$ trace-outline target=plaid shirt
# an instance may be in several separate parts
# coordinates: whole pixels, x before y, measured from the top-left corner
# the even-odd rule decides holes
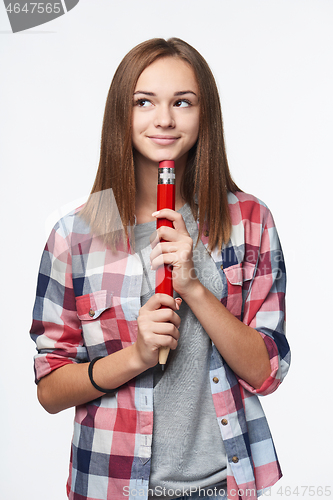
[[[284,333],[285,313],[285,271],[283,257],[278,237],[271,214],[261,201],[244,193],[229,194],[229,206],[232,223],[232,231],[229,243],[220,251],[214,251],[212,255],[223,282],[222,302],[229,311],[246,324],[258,331],[264,340],[271,361],[271,374],[259,390],[255,389],[235,375],[213,345],[210,371],[211,390],[218,423],[225,446],[228,460],[227,474],[228,498],[245,500],[257,498],[262,490],[274,484],[282,475],[267,422],[257,395],[268,395],[277,388],[288,371],[291,353]],[[105,356],[130,345],[136,340],[143,267],[138,256],[124,248],[115,253],[103,245],[100,238],[92,235],[87,225],[77,214],[77,209],[60,220],[52,231],[42,257],[38,281],[31,334],[37,345],[35,360],[36,381],[56,369],[68,363],[86,362],[97,356]],[[153,419],[153,377],[151,369],[108,394],[76,408],[71,456],[70,472],[67,488],[69,499],[76,500],[138,500],[148,496]],[[208,244],[207,231],[202,237],[204,245]]]

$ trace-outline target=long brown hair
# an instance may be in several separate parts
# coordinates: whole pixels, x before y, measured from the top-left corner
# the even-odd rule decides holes
[[[114,232],[112,225],[115,215],[111,208],[110,197],[107,193],[113,193],[127,239],[129,226],[135,223],[135,169],[132,144],[132,119],[133,97],[137,81],[143,70],[159,58],[168,57],[177,57],[188,63],[192,68],[196,77],[199,89],[200,121],[198,140],[189,153],[187,163],[182,182],[181,191],[183,197],[190,206],[195,218],[199,217],[199,236],[205,227],[209,228],[209,249],[222,247],[223,242],[227,243],[230,237],[231,225],[227,196],[228,191],[234,192],[240,190],[231,178],[226,155],[220,101],[216,84],[212,73],[207,63],[197,50],[182,40],[173,38],[167,40],[156,38],[144,42],[133,48],[122,60],[116,71],[110,87],[106,103],[102,132],[100,160],[96,178],[89,199],[80,214],[89,222],[92,232],[105,236],[104,240],[114,247],[119,231]]]

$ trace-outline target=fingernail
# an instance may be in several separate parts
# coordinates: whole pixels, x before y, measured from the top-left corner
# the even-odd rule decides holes
[[[154,217],[156,216],[161,212],[158,211],[156,211],[152,213],[153,218]]]
[[[177,310],[181,309],[180,308],[181,302],[182,304],[182,299],[179,297],[178,297],[175,299],[176,303]]]

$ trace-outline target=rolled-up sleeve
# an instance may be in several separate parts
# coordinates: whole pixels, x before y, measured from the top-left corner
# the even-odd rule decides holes
[[[290,365],[290,349],[285,333],[285,309],[286,273],[284,259],[277,231],[271,213],[266,207],[264,215],[257,256],[251,244],[247,250],[256,260],[253,278],[244,294],[243,311],[243,322],[258,331],[265,343],[269,355],[271,367],[271,373],[259,389],[255,389],[242,379],[238,380],[249,392],[261,395],[266,395],[274,392],[286,375]]]
[[[72,272],[72,261],[69,242],[70,234],[66,234],[65,228],[60,222],[53,228],[42,255],[38,278],[36,296],[33,312],[33,320],[30,332],[31,337],[36,343],[37,353],[34,359],[34,363],[36,383],[43,377],[52,371],[68,363],[87,361],[87,353],[83,342],[81,324],[77,314],[73,287]]]

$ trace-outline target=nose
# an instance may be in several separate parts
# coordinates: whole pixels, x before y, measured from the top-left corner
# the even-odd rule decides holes
[[[172,128],[175,126],[175,122],[172,110],[173,109],[166,105],[162,105],[164,106],[157,106],[154,122],[155,127],[168,128]]]

